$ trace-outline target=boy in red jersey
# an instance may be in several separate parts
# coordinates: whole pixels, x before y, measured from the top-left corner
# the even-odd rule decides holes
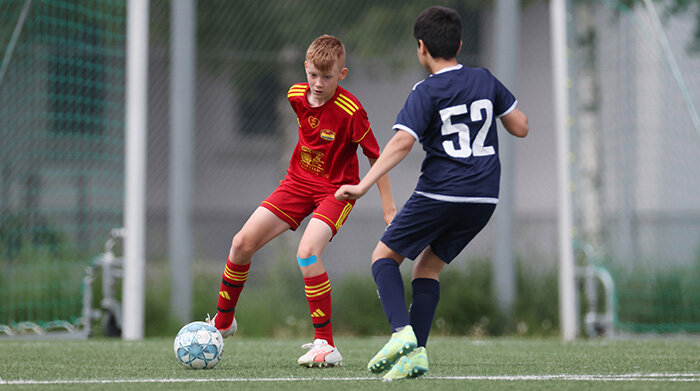
[[[209,321],[227,337],[233,334],[237,327],[234,311],[249,270],[252,257],[257,250],[288,229],[296,230],[304,217],[313,214],[298,245],[297,260],[304,278],[305,290],[315,334],[314,342],[301,346],[310,350],[298,359],[298,365],[323,367],[339,365],[343,359],[333,341],[331,321],[331,285],[321,259],[323,250],[345,221],[354,204],[354,200],[337,201],[333,195],[342,184],[356,184],[360,181],[356,150],[360,145],[371,166],[379,156],[379,147],[371,129],[366,111],[354,96],[337,84],[347,76],[348,70],[345,66],[345,49],[340,40],[325,34],[312,42],[307,51],[304,64],[308,83],[295,84],[288,90],[288,99],[297,116],[299,139],[293,153],[287,174],[278,187],[254,212],[233,239],[222,280],[216,316]],[[396,213],[388,177],[384,176],[377,184],[381,195],[385,222],[387,226]]]

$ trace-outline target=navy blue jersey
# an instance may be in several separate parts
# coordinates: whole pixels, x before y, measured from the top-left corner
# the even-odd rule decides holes
[[[498,198],[500,175],[500,164],[498,156],[498,143],[495,119],[512,111],[518,103],[515,97],[488,70],[481,68],[471,68],[458,65],[441,70],[415,85],[398,115],[394,128],[406,131],[414,136],[422,145],[426,155],[422,165],[422,172],[416,188],[417,193],[432,198],[450,202],[496,203]]]

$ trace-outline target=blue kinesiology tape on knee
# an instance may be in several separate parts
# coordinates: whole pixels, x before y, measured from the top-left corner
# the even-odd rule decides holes
[[[306,267],[311,265],[317,262],[317,256],[313,255],[307,258],[301,258],[297,257],[297,260],[300,267]]]

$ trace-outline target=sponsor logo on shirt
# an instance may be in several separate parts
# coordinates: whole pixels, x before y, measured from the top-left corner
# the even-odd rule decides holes
[[[322,152],[313,150],[303,145],[301,149],[300,161],[300,165],[303,169],[316,175],[327,177],[328,176],[325,172],[324,167],[324,163],[323,159],[324,153]]]

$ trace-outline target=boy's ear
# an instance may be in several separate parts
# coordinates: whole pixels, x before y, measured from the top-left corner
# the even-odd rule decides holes
[[[456,53],[455,52],[455,57],[459,54],[463,45],[463,41],[461,39],[460,41],[459,47],[458,49]]]
[[[427,54],[428,53],[427,48],[425,44],[422,39],[419,39],[418,42],[418,51],[423,55]]]
[[[345,79],[349,71],[350,70],[346,67],[343,67],[342,71],[341,69],[339,80],[341,80]]]

